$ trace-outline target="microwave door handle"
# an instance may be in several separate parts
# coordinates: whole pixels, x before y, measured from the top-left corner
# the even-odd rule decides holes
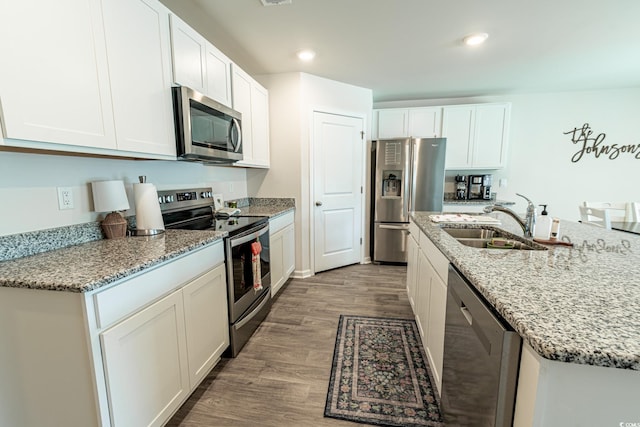
[[[242,145],[242,132],[241,128],[240,123],[236,118],[232,118],[232,125],[230,129],[230,138],[232,142],[232,145],[234,145],[234,152],[240,152]],[[234,144],[233,139],[233,130],[234,126],[237,130],[237,134],[238,136],[237,140],[237,144]]]

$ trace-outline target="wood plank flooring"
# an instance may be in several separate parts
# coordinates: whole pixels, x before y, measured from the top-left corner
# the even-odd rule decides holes
[[[282,289],[274,301],[271,312],[240,353],[235,359],[222,359],[167,425],[173,427],[223,427],[246,426],[276,427],[323,426],[363,426],[355,423],[323,417],[339,314],[402,318],[413,318],[405,287],[406,266],[369,265],[350,266],[321,273],[304,280],[292,279]]]

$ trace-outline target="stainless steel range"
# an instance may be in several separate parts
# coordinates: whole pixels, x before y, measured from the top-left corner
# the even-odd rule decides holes
[[[211,230],[226,231],[229,235],[224,240],[227,277],[230,333],[230,348],[226,353],[232,357],[236,356],[269,312],[271,305],[271,286],[269,256],[269,226],[267,217],[244,217],[216,218],[211,188],[186,189],[159,191],[158,193],[165,229]]]

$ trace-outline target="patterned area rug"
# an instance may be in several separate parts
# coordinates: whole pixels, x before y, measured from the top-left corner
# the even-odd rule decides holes
[[[362,423],[386,426],[444,426],[438,405],[437,396],[432,386],[432,377],[422,346],[416,324],[413,320],[380,318],[341,315],[339,322],[328,394],[324,416]]]

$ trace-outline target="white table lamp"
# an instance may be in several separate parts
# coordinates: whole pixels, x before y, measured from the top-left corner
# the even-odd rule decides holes
[[[123,211],[129,209],[129,204],[125,190],[123,181],[119,180],[113,180],[111,181],[100,181],[92,182],[92,189],[95,212],[110,212],[101,223],[103,231],[108,239],[125,237],[127,229],[127,220],[117,211]]]

